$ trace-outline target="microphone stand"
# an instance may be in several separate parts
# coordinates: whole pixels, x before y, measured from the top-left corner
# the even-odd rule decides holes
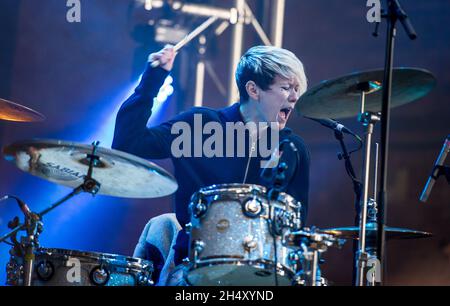
[[[400,5],[399,0],[387,0],[387,14],[381,14],[387,21],[387,29],[385,63],[385,70],[383,84],[381,128],[381,167],[380,180],[379,203],[377,242],[377,255],[381,268],[380,270],[382,275],[380,275],[381,285],[383,282],[384,275],[385,249],[385,230],[386,214],[388,205],[387,198],[387,182],[388,164],[390,117],[390,109],[392,89],[393,62],[394,52],[394,47],[396,32],[396,25],[397,21],[401,22],[410,39],[413,40],[417,38],[415,31],[409,20],[407,15]]]
[[[354,169],[346,145],[344,141],[344,136],[342,131],[335,129],[334,132],[335,138],[339,141],[342,151],[343,152],[338,154],[338,160],[345,160],[345,168],[352,181],[353,185],[353,189],[355,194],[355,207],[356,213],[354,222],[355,226],[359,226],[359,217],[361,209],[360,205],[362,193],[362,184],[356,177]],[[355,285],[356,283],[356,275],[357,271],[356,269],[357,263],[358,243],[355,239],[353,242],[353,261],[352,280],[352,284]]]
[[[42,217],[71,198],[83,192],[91,193],[93,195],[97,194],[100,188],[100,183],[93,179],[92,176],[93,168],[98,164],[99,158],[96,154],[99,144],[98,140],[91,145],[93,146],[92,153],[87,155],[87,157],[90,161],[87,175],[84,178],[84,182],[70,193],[58,201],[53,204],[48,208],[39,213],[29,212],[31,213],[24,213],[25,217],[25,222],[21,224],[17,224],[19,218],[15,218],[10,224],[11,231],[0,237],[0,243],[11,237],[15,248],[24,249],[23,255],[24,259],[24,286],[31,286],[34,266],[35,249],[39,246],[38,238],[43,229]],[[21,243],[19,245],[16,239],[16,234],[22,230],[26,230],[27,235],[21,239]]]
[[[419,200],[425,203],[430,195],[433,187],[435,183],[439,178],[441,176],[445,176],[450,185],[450,167],[443,165],[448,153],[450,153],[450,133],[446,139],[437,159],[430,175],[420,196]]]

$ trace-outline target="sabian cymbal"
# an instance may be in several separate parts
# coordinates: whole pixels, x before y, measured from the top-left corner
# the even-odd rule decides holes
[[[99,157],[99,162],[93,169],[92,178],[101,184],[98,194],[129,198],[151,198],[160,197],[172,194],[177,190],[178,186],[174,178],[166,171],[153,163],[130,154],[115,150],[98,147],[95,155]],[[20,169],[31,174],[57,184],[75,188],[82,184],[87,173],[90,159],[86,156],[92,153],[92,146],[54,140],[33,140],[13,144],[2,149],[5,159],[12,162]]]
[[[433,235],[431,233],[420,231],[403,228],[399,228],[389,227],[385,226],[386,239],[390,240],[395,239],[414,239],[431,237]],[[338,228],[332,228],[321,230],[322,232],[344,239],[358,239],[359,233],[359,227],[342,227]],[[366,232],[369,238],[375,238],[377,234],[377,223],[368,223],[366,227]]]
[[[0,120],[12,121],[19,122],[36,122],[45,120],[45,117],[41,114],[29,108],[13,102],[6,100],[0,98]]]
[[[303,116],[314,118],[332,118],[336,119],[343,118],[354,117],[360,114],[361,110],[361,90],[366,91],[365,106],[365,111],[377,112],[381,112],[382,108],[382,85],[384,69],[370,71],[358,72],[323,82],[306,92],[299,100],[296,106],[296,110]],[[424,69],[412,68],[395,68],[393,72],[392,87],[391,108],[397,107],[417,100],[427,95],[436,86],[436,79],[430,72]]]

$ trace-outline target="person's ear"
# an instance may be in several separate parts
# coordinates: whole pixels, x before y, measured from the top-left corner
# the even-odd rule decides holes
[[[260,95],[260,89],[257,84],[253,81],[248,81],[246,85],[246,89],[248,96],[252,99],[256,101],[259,101]]]

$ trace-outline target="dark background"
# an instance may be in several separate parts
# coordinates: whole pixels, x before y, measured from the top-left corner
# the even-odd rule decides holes
[[[4,146],[16,141],[34,138],[51,138],[88,144],[97,138],[106,147],[110,147],[116,109],[132,90],[145,64],[146,56],[161,46],[153,41],[151,27],[142,26],[149,17],[142,9],[134,8],[132,0],[98,0],[82,1],[82,23],[66,22],[66,0],[2,0],[0,4],[0,97],[28,106],[44,114],[48,118],[42,123],[0,122],[0,145]],[[437,77],[438,84],[431,94],[417,102],[393,110],[389,163],[388,194],[389,198],[388,225],[432,232],[435,237],[424,240],[394,241],[388,242],[387,283],[394,285],[450,285],[450,188],[443,178],[437,182],[428,203],[424,205],[417,200],[446,135],[450,133],[450,0],[402,1],[419,35],[418,41],[409,41],[401,27],[398,32],[394,65],[429,69]],[[313,1],[287,0],[284,47],[295,52],[304,63],[310,85],[356,71],[384,67],[385,30],[382,26],[380,38],[371,37],[373,26],[365,20],[367,9],[363,0],[325,0]],[[45,217],[45,230],[41,237],[42,246],[131,255],[142,228],[150,218],[172,210],[171,197],[149,200],[130,200],[100,196],[81,195]],[[293,117],[289,125],[309,143],[312,154],[310,212],[307,223],[321,228],[352,225],[354,216],[352,187],[342,164],[335,156],[339,148],[330,131],[302,118]],[[40,211],[71,191],[23,173],[4,160],[0,162],[0,194],[14,194],[24,199],[34,211]],[[176,93],[163,107],[157,120],[164,120],[191,106],[194,83],[189,73],[195,58],[195,44],[181,52],[174,72]],[[344,285],[351,283],[351,244],[347,243],[343,250],[330,250],[326,255],[327,261],[323,268],[325,277],[335,284]],[[208,38],[207,56],[220,78],[226,85],[228,77],[230,34],[229,28],[220,38]],[[0,202],[0,233],[7,232],[7,222],[20,212],[14,202]],[[208,79],[206,83],[205,106],[222,108],[227,102]],[[5,282],[5,266],[8,259],[8,247],[4,244],[0,249],[0,284]],[[248,1],[267,26],[267,6],[264,1]],[[259,43],[250,26],[246,31],[246,48]],[[347,126],[362,133],[360,126],[355,118],[341,121]],[[197,1],[227,7],[232,1]],[[188,19],[181,21],[192,29],[200,20]],[[361,167],[360,154],[353,157],[359,175]],[[168,161],[157,162],[171,172],[173,168]]]

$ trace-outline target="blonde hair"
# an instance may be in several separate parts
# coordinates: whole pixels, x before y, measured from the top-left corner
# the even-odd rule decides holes
[[[298,79],[300,86],[300,94],[306,93],[307,87],[307,80],[302,62],[297,58],[295,54],[288,50],[271,46],[257,46],[248,50],[242,57],[238,65],[235,76],[240,95],[241,102],[248,101],[249,97],[246,89],[246,85],[249,81],[253,81],[263,90],[268,90],[273,83],[276,76],[278,76],[289,79],[294,77]]]

